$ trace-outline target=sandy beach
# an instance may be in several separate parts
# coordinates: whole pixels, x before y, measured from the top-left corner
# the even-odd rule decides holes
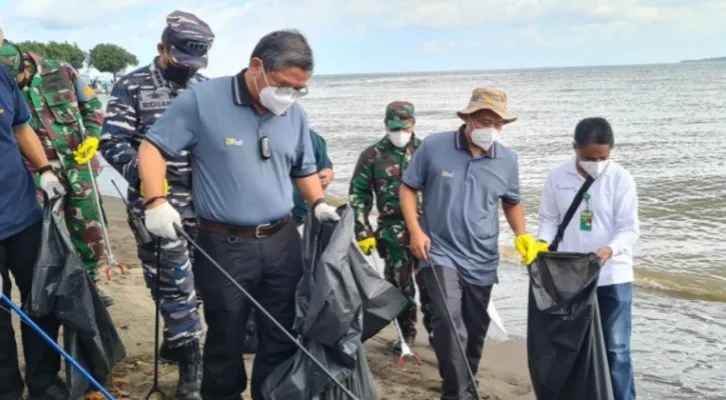
[[[106,197],[104,203],[109,223],[109,229],[115,257],[128,268],[126,275],[114,270],[110,282],[102,282],[102,288],[114,296],[115,304],[109,309],[126,348],[127,358],[116,366],[112,391],[117,398],[144,399],[151,387],[153,378],[154,306],[145,284],[137,257],[135,243],[127,225],[125,211],[120,200]],[[397,356],[390,351],[392,341],[395,337],[395,330],[392,325],[365,343],[369,366],[377,380],[380,400],[411,400],[438,399],[440,383],[435,354],[420,334],[413,350],[419,354],[423,365],[417,366],[411,360],[402,367],[397,364]],[[517,400],[534,399],[528,375],[525,344],[522,340],[511,340],[492,344],[488,340],[478,376],[482,398],[493,400]],[[176,366],[162,364],[160,371],[161,386],[169,398],[173,398],[177,373]],[[251,368],[251,357],[246,357],[247,368]],[[245,393],[244,399],[250,399],[249,394]],[[419,332],[426,332],[421,326]]]

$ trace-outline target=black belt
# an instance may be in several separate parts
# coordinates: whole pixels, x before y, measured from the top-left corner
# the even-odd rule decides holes
[[[206,231],[225,235],[234,236],[261,238],[273,235],[282,229],[290,221],[291,217],[289,215],[277,221],[270,223],[254,226],[236,226],[199,218],[199,229]]]

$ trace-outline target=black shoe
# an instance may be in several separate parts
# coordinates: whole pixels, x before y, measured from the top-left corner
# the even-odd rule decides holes
[[[198,340],[178,348],[182,355],[179,365],[179,377],[176,395],[176,399],[181,400],[202,400],[200,392],[201,388],[202,372],[202,356]]]

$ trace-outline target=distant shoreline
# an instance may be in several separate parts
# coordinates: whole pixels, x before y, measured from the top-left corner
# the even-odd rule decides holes
[[[690,63],[711,62],[722,62],[726,61],[726,57],[714,57],[712,58],[707,58],[695,60],[683,60],[679,62],[681,63]]]

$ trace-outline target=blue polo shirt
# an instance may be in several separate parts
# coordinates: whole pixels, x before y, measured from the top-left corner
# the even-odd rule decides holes
[[[244,79],[244,71],[236,76],[215,78],[190,87],[172,101],[169,107],[149,130],[145,138],[168,156],[178,156],[181,150],[189,150],[192,163],[192,196],[196,214],[202,218],[236,226],[254,226],[279,220],[290,214],[293,204],[293,179],[314,175],[317,171],[306,114],[300,105],[295,104],[281,117],[268,112],[263,116],[255,109]],[[263,135],[268,137],[272,156],[266,160],[261,156],[260,139]]]
[[[36,198],[36,192],[31,174],[25,165],[13,129],[27,123],[32,119],[29,110],[20,93],[12,73],[4,66],[0,66],[0,242],[22,231],[36,223],[42,218],[41,210]]]
[[[414,155],[402,179],[406,185],[416,190],[422,190],[423,204],[422,228],[432,240],[429,258],[433,264],[457,269],[461,277],[469,284],[485,286],[497,283],[497,269],[499,261],[499,250],[498,246],[499,226],[498,212],[500,201],[512,204],[519,204],[520,196],[517,155],[501,143],[495,143],[486,154],[475,159],[469,152],[463,126],[457,131],[441,133],[427,137]]]

